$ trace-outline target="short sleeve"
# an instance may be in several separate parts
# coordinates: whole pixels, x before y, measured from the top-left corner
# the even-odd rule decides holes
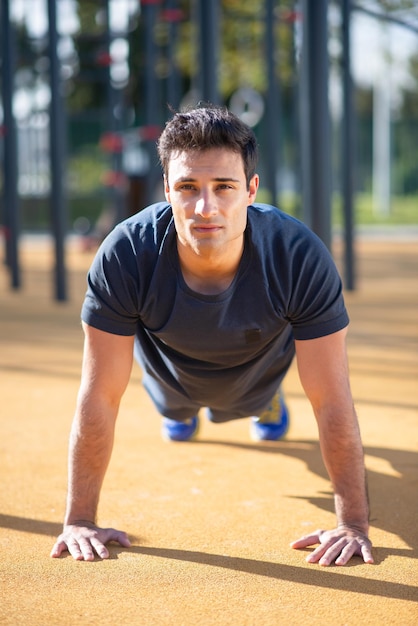
[[[139,278],[137,268],[137,262],[130,238],[126,234],[122,226],[116,228],[105,240],[100,247],[94,259],[87,276],[87,290],[81,312],[81,317],[84,322],[98,329],[115,334],[129,336],[135,334],[138,317]]]
[[[342,290],[342,282],[330,253],[321,240],[304,226],[304,236],[295,241],[291,256],[291,269],[293,280],[293,287],[289,301],[287,316],[292,326],[295,339],[306,340],[328,335],[345,328],[349,322],[349,318],[345,305]]]

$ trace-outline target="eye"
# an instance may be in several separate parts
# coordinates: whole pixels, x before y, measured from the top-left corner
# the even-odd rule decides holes
[[[191,183],[183,183],[176,188],[177,191],[190,191],[195,190],[195,185],[194,185]]]

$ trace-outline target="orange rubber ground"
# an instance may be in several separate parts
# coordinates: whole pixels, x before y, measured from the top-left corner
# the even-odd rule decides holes
[[[135,369],[120,411],[114,452],[102,494],[99,523],[128,531],[134,546],[128,550],[112,545],[109,561],[76,562],[69,556],[53,560],[48,555],[62,524],[66,486],[67,441],[79,380],[82,343],[78,313],[84,292],[85,273],[92,256],[72,244],[68,253],[70,302],[54,302],[52,247],[29,239],[22,245],[23,289],[11,292],[5,267],[0,268],[0,623],[6,625],[179,626],[416,625],[418,616],[418,240],[370,239],[358,241],[358,290],[345,296],[352,321],[349,342],[352,386],[361,426],[368,470],[375,565],[363,565],[357,557],[347,566],[325,568],[305,563],[306,552],[289,549],[289,542],[319,527],[334,527],[334,516],[330,485],[322,464],[313,414],[302,392],[294,366],[284,388],[293,419],[286,441],[258,445],[249,440],[247,419],[221,425],[203,422],[197,443],[167,444],[160,439],[160,420],[141,387],[139,369]]]

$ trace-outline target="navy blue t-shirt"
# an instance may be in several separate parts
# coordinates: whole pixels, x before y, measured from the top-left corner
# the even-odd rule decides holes
[[[170,413],[170,401],[173,405],[172,416],[176,417],[176,407],[190,406],[190,416],[200,406],[229,411],[236,416],[255,414],[270,401],[294,357],[294,339],[312,339],[339,331],[349,323],[343,299],[341,281],[329,252],[319,238],[299,221],[268,205],[256,204],[249,207],[243,255],[236,276],[227,290],[217,295],[204,295],[191,290],[183,279],[178,260],[175,231],[171,208],[167,203],[157,203],[124,221],[113,230],[100,247],[88,275],[88,288],[82,310],[82,319],[91,326],[113,334],[135,335],[135,354],[143,370],[143,383],[162,414]]]

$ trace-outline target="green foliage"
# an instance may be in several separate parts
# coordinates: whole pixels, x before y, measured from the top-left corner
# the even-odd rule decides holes
[[[107,50],[105,33],[106,19],[104,0],[78,0],[75,4],[80,25],[79,31],[73,35],[75,51],[73,62],[73,76],[65,80],[66,106],[69,117],[69,155],[68,163],[71,215],[97,214],[103,201],[102,176],[108,165],[107,157],[97,147],[101,133],[106,130],[108,98],[107,83],[109,72],[105,60]],[[249,86],[265,95],[267,87],[265,43],[264,2],[259,0],[220,0],[219,49],[219,75],[221,98],[226,104],[238,87]],[[392,186],[394,197],[390,223],[417,223],[416,194],[418,190],[418,170],[416,155],[418,119],[418,53],[410,61],[411,82],[402,92],[399,106],[393,119],[393,159]],[[167,79],[173,60],[179,76],[179,87],[182,97],[198,79],[199,65],[198,31],[194,21],[196,6],[195,0],[177,0],[184,18],[173,26],[163,19],[163,3],[155,6],[157,21],[152,37],[156,47],[156,64],[155,69],[160,107],[158,113],[161,123],[165,121]],[[297,161],[297,142],[295,88],[299,79],[295,56],[295,10],[299,7],[295,0],[282,0],[276,3],[275,22],[276,44],[276,78],[280,86],[281,106],[281,163],[292,169]],[[145,44],[148,34],[138,0],[138,13],[131,21],[128,31],[130,80],[123,94],[126,110],[135,112],[128,124],[143,124],[145,111],[144,86],[147,61]],[[371,89],[355,89],[356,130],[356,179],[362,189],[370,189],[371,182],[373,94]],[[22,22],[17,27],[18,68],[28,68],[33,84],[40,75],[47,81],[46,38],[31,41]],[[418,18],[417,0],[359,0],[359,6],[406,20]],[[371,223],[382,217],[373,214],[370,196],[360,194],[356,200],[356,214],[360,222]],[[294,215],[300,213],[300,196],[284,193],[280,199],[280,206]],[[40,199],[27,212],[31,225],[36,215],[47,215]],[[170,27],[177,32],[174,58],[169,56]],[[340,34],[338,20],[332,26],[332,36],[337,42]],[[262,143],[265,131],[262,123],[255,129]],[[259,200],[269,201],[268,192],[260,189]],[[341,5],[340,0],[330,0],[337,13]],[[410,194],[410,198],[398,199],[397,194]],[[338,221],[338,199],[334,215]],[[334,56],[338,55],[338,47],[332,47]]]
[[[390,12],[403,10],[407,10],[416,8],[416,0],[376,0],[375,4],[378,4],[385,11]],[[365,4],[367,9],[370,2],[364,2],[360,4]]]
[[[359,193],[354,195],[354,221],[357,226],[376,225],[400,226],[405,225],[418,225],[418,194],[408,196],[400,195],[394,195],[391,199],[391,210],[389,215],[383,216],[375,210],[372,194],[364,193]],[[280,209],[289,214],[301,219],[301,199],[299,195],[287,192],[280,195],[278,205]],[[342,209],[342,198],[340,194],[334,193],[332,200],[332,220],[334,226],[341,226],[343,222]],[[268,191],[261,188],[257,195],[257,201],[269,203],[270,199]]]
[[[267,84],[265,53],[265,31],[263,3],[254,1],[221,0],[219,15],[220,26],[218,39],[219,45],[219,88],[223,100],[227,102],[232,93],[241,86],[250,86],[262,93],[266,92]],[[170,61],[174,63],[180,75],[182,94],[186,94],[198,78],[199,66],[198,31],[193,12],[194,3],[189,0],[180,0],[179,4],[184,18],[175,26],[176,35],[175,58],[168,60],[168,49],[170,24],[158,19],[153,35],[157,50],[156,75],[163,82],[159,85],[160,91],[164,91],[164,81],[167,76]],[[276,12],[277,78],[284,90],[294,82],[293,24],[292,19],[294,4],[293,0],[281,0]],[[143,89],[145,70],[144,30],[145,26],[141,16],[135,29],[129,35],[131,80],[128,89],[128,99],[140,113],[143,109]]]
[[[220,6],[219,59],[219,71],[220,91],[225,101],[238,88],[244,85],[252,87],[261,92],[265,92],[267,84],[265,54],[265,32],[263,2],[244,2],[237,0],[221,0]],[[292,22],[290,18],[294,5],[291,0],[283,0],[276,12],[277,70],[277,77],[284,86],[290,83],[293,77]],[[195,77],[199,68],[197,63],[198,55],[196,44],[198,34],[189,12],[185,10],[186,19],[180,24],[177,61],[180,71],[189,80]],[[190,3],[182,2],[183,8]]]
[[[77,3],[77,11],[80,24],[80,32],[99,35],[103,34],[103,28],[106,17],[105,16],[105,2],[98,2],[94,0],[79,0]]]
[[[68,169],[69,174],[68,179],[68,185],[70,194],[83,196],[96,193],[103,188],[103,178],[105,173],[109,166],[101,150],[96,146],[85,146],[80,152],[69,160]]]
[[[410,196],[393,196],[391,200],[391,210],[389,215],[385,216],[376,211],[373,200],[373,195],[361,193],[355,196],[354,200],[355,224],[359,225],[418,225],[418,195]],[[341,197],[336,194],[333,200],[333,211],[334,223],[339,226],[342,222],[342,216]]]

